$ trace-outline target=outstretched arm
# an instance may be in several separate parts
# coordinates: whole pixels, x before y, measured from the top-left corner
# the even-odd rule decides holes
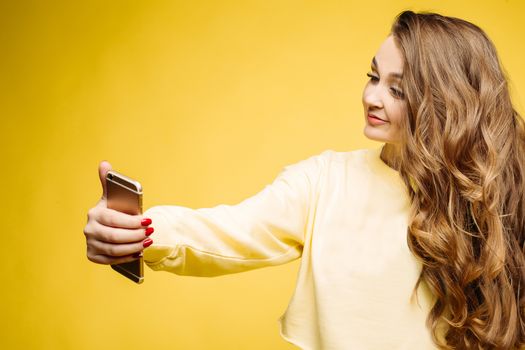
[[[305,233],[312,206],[315,199],[315,189],[320,170],[321,157],[315,156],[285,168],[272,184],[268,185],[260,192],[236,205],[220,205],[213,208],[193,209],[177,206],[159,206],[151,208],[145,212],[143,216],[152,218],[155,231],[151,236],[155,244],[144,250],[144,260],[153,270],[164,270],[182,275],[205,276],[214,276],[281,264],[294,260],[301,256]]]

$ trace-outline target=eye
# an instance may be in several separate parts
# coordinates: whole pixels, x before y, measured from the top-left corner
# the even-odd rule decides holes
[[[404,99],[405,95],[404,94],[401,90],[397,88],[391,87],[390,90],[391,94],[396,98],[400,99]]]
[[[368,78],[369,77],[371,82],[377,82],[379,81],[379,77],[376,76],[371,73],[368,73],[366,74]]]

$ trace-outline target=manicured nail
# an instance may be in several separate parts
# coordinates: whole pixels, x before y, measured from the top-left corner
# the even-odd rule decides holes
[[[143,220],[142,218],[141,225],[144,226],[149,226],[152,222],[152,220],[148,218],[144,218]]]
[[[151,235],[154,231],[154,228],[152,227],[148,227],[147,229],[146,227],[145,234],[147,236]]]
[[[144,248],[149,247],[153,242],[153,240],[149,238],[148,237],[145,241],[144,239],[143,246]]]

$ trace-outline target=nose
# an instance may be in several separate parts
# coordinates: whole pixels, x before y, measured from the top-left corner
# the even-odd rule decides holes
[[[379,89],[376,86],[368,84],[365,88],[365,89],[363,93],[363,102],[368,109],[381,109],[383,106],[383,104]]]

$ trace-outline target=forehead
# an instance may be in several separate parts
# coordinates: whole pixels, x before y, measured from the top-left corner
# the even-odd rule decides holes
[[[375,57],[378,67],[378,69],[387,73],[394,72],[402,73],[403,67],[403,57],[401,52],[398,48],[394,40],[393,36],[390,35],[381,45],[376,54]]]

